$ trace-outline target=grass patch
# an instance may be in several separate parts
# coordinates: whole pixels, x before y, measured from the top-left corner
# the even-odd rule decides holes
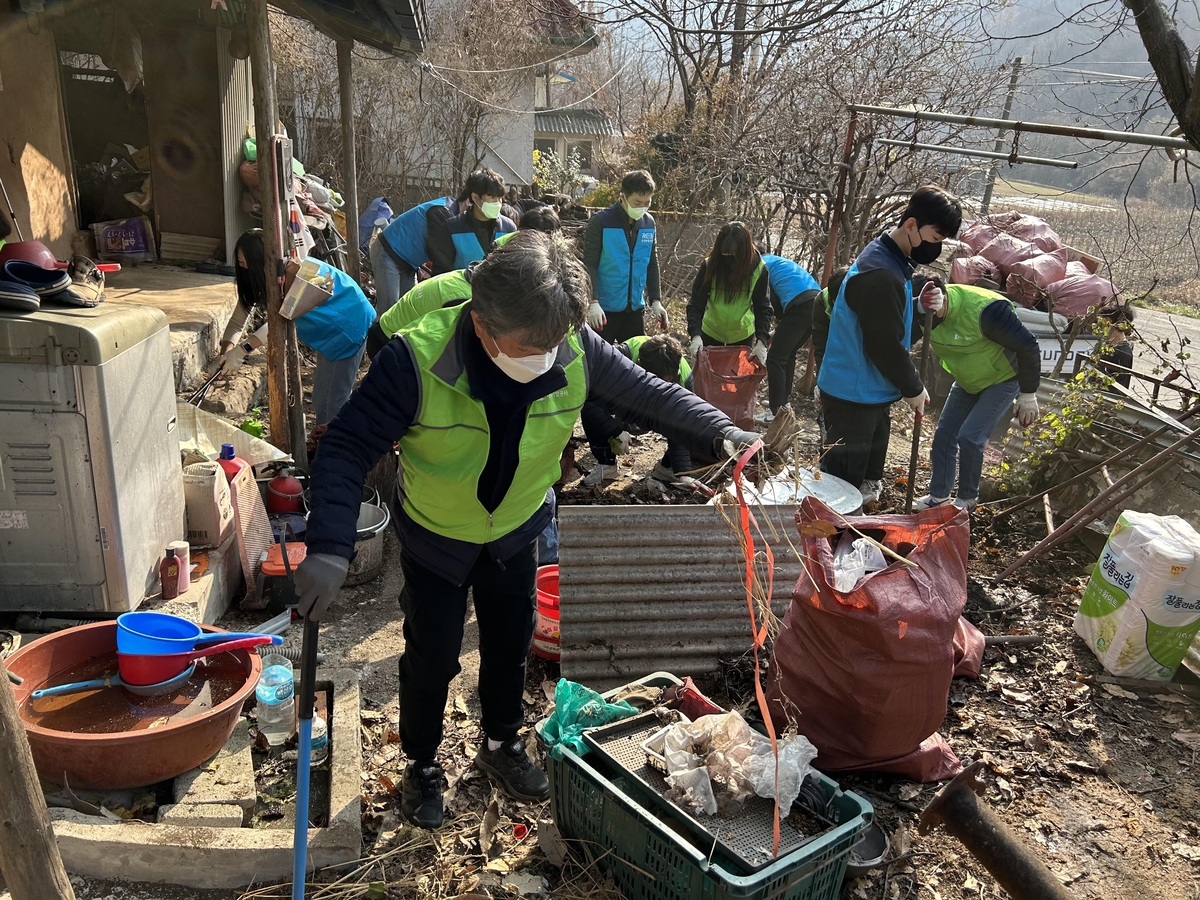
[[[1133,305],[1173,315],[1188,317],[1197,317],[1200,313],[1196,306],[1188,304],[1163,301],[1152,296],[1146,299],[1135,300]]]

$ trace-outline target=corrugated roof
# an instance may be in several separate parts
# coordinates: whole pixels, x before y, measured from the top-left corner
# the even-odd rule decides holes
[[[553,111],[535,111],[535,132],[548,132],[586,136],[611,136],[615,133],[611,120],[602,110],[588,108],[575,108]]]
[[[718,509],[711,506],[561,506],[559,512],[561,670],[564,677],[595,687],[619,685],[661,669],[684,676],[717,669],[718,660],[748,652],[752,642],[743,581],[745,562],[734,534]],[[775,556],[772,609],[781,619],[791,602],[792,589],[802,573],[794,505],[752,508]]]
[[[423,49],[427,34],[424,0],[272,0],[272,4],[311,21],[318,29],[335,38],[348,38],[391,53],[418,53]]]

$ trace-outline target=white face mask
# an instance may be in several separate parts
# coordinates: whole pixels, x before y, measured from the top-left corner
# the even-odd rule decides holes
[[[482,202],[480,205],[480,210],[485,217],[489,219],[495,219],[500,215],[502,204],[498,202]]]
[[[548,371],[554,365],[558,352],[556,348],[541,354],[517,358],[512,357],[502,352],[496,344],[496,356],[490,357],[492,362],[511,379],[519,383],[526,384]]]

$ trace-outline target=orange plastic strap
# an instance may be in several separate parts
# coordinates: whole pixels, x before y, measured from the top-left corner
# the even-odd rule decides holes
[[[753,640],[752,649],[755,666],[755,689],[758,706],[769,736],[775,761],[775,797],[773,823],[773,856],[777,857],[781,840],[780,811],[778,797],[778,747],[776,735],[761,682],[758,649],[764,646],[767,633],[767,623],[758,624],[754,606],[752,588],[754,577],[755,544],[751,524],[762,538],[762,533],[746,502],[743,489],[742,473],[749,460],[764,447],[761,438],[745,450],[736,463],[733,472],[733,477],[739,509],[740,524],[745,543],[745,579],[746,597]],[[769,543],[763,538],[763,544],[767,561],[767,590],[768,604],[773,593],[773,581],[774,559]]]

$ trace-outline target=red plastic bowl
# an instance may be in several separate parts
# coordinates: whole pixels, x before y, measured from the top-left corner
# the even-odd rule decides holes
[[[245,681],[232,695],[207,712],[155,728],[104,734],[83,734],[52,730],[35,725],[26,719],[26,699],[33,690],[61,682],[61,674],[92,657],[113,654],[115,664],[116,622],[108,621],[77,627],[45,636],[23,647],[6,661],[7,668],[24,679],[23,684],[12,688],[23,720],[38,774],[46,781],[61,785],[64,772],[73,788],[118,790],[150,785],[179,776],[211,758],[227,741],[239,718],[244,701],[252,694],[261,670],[261,660],[257,652],[232,651],[244,667]],[[221,629],[203,625],[205,631],[220,633]]]

